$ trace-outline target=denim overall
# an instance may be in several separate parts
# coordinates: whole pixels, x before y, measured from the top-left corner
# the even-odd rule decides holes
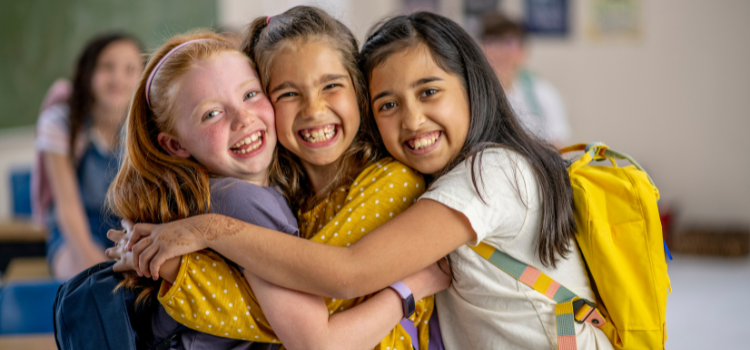
[[[109,187],[117,173],[119,166],[118,159],[121,151],[119,147],[113,152],[100,150],[93,142],[89,141],[84,153],[77,165],[76,174],[84,211],[89,223],[93,241],[105,249],[113,243],[107,239],[106,235],[109,229],[119,227],[119,218],[111,214],[106,206],[106,194]],[[54,203],[47,218],[48,235],[46,247],[48,264],[52,263],[54,256],[65,241],[57,221]]]

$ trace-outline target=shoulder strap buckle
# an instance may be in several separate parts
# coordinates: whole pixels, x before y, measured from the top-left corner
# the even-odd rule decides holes
[[[605,320],[596,308],[596,304],[585,299],[581,298],[577,298],[572,302],[573,306],[574,318],[577,323],[582,323],[586,322],[596,327],[602,327],[606,322]]]

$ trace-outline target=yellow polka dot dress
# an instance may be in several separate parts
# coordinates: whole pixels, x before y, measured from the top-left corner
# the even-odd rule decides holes
[[[165,281],[158,299],[171,316],[180,323],[197,330],[217,336],[271,343],[279,341],[263,315],[252,292],[241,273],[214,253],[202,251],[184,256],[175,284],[169,288]],[[310,211],[300,215],[299,224],[302,237],[326,244],[343,247],[349,246],[365,235],[405,210],[424,192],[424,181],[421,175],[397,161],[387,158],[365,169],[348,190],[340,189]],[[429,337],[429,320],[434,308],[434,296],[417,301],[415,313],[411,319],[418,328],[420,348],[427,349]],[[401,325],[397,325],[391,332],[375,349],[390,350],[411,349],[411,339]],[[346,310],[359,304],[372,296],[368,296],[347,300],[325,298],[330,314]]]

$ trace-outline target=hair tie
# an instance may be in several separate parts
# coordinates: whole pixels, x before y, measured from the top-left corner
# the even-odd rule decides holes
[[[183,47],[191,43],[199,42],[204,41],[211,40],[209,39],[194,39],[196,40],[191,40],[183,43],[175,47],[166,54],[157,64],[153,70],[150,74],[146,83],[145,95],[148,107],[151,108],[149,96],[150,89],[152,81],[156,73],[165,61],[173,54],[178,50]]]
[[[272,16],[268,16],[266,20],[266,25],[269,25],[270,19]]]

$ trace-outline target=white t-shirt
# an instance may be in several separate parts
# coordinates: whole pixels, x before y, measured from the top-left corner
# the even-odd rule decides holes
[[[37,122],[35,146],[38,152],[47,152],[69,156],[70,148],[70,110],[67,104],[56,104],[44,110],[40,115]],[[102,137],[95,129],[82,126],[79,131],[76,138],[76,158],[80,157],[88,145],[89,140],[102,154],[109,154],[113,152],[109,147]],[[124,133],[122,133],[120,138],[124,143]]]
[[[464,214],[468,219],[477,236],[477,242],[484,242],[538,269],[583,298],[594,300],[585,269],[575,242],[571,242],[571,251],[565,260],[559,258],[556,269],[544,266],[539,259],[536,249],[541,226],[541,203],[536,179],[527,162],[517,153],[499,148],[486,149],[482,156],[481,179],[476,179],[483,196],[478,196],[471,178],[470,161],[461,164],[436,181],[422,197],[436,201]],[[449,289],[438,294],[437,299],[441,329],[446,349],[557,349],[557,340],[554,301],[525,285],[493,265],[467,246],[462,246],[451,253],[455,280]],[[613,349],[604,333],[589,324],[575,324],[578,349]],[[479,161],[475,166],[479,176]]]
[[[515,79],[511,88],[505,92],[512,108],[522,124],[528,131],[545,140],[559,143],[563,146],[570,142],[570,127],[567,118],[563,101],[558,92],[550,83],[528,72],[522,72],[524,78]]]

